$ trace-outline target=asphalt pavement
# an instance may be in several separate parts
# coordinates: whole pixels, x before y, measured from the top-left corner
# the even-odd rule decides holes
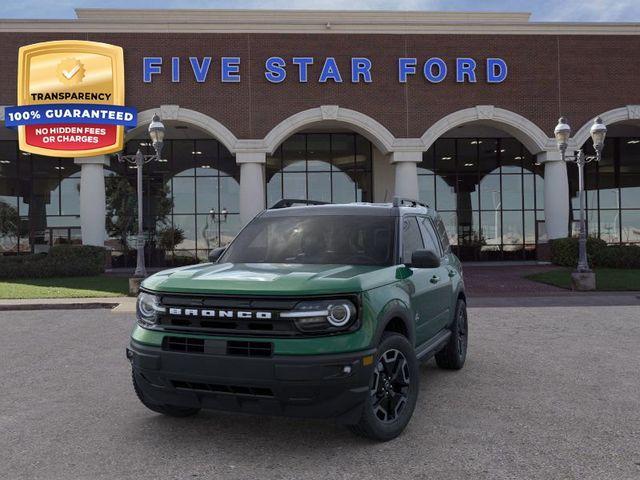
[[[402,437],[382,444],[360,439],[332,422],[235,415],[207,412],[188,419],[167,418],[146,410],[133,395],[124,349],[133,321],[131,315],[101,310],[0,312],[0,479],[297,479],[587,479],[640,479],[640,306],[470,308],[470,344],[467,365],[459,372],[439,371],[432,361],[421,366],[421,392],[413,419]]]

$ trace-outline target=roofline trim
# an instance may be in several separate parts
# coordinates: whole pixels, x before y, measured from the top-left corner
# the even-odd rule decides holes
[[[150,33],[246,33],[385,34],[531,35],[640,35],[640,23],[622,23],[530,22],[530,13],[516,12],[462,12],[315,10],[243,10],[208,9],[143,10],[139,9],[88,9],[80,8],[76,10],[77,19],[0,19],[0,32],[121,33],[125,32]]]

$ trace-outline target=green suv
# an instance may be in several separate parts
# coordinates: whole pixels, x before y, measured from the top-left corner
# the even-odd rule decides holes
[[[417,401],[420,379],[419,362],[434,356],[438,367],[455,370],[464,366],[467,347],[467,316],[461,264],[450,249],[443,222],[435,211],[415,201],[396,198],[392,204],[332,204],[293,206],[289,200],[256,216],[226,248],[213,251],[210,263],[159,272],[143,281],[137,303],[137,322],[126,354],[132,365],[134,389],[142,403],[151,410],[171,416],[196,415],[200,408],[288,416],[335,418],[357,433],[381,441],[398,436],[409,422]]]

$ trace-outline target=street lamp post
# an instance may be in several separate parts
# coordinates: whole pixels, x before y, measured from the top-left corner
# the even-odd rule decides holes
[[[590,130],[593,145],[596,155],[585,155],[582,149],[569,156],[566,152],[571,132],[571,128],[564,117],[561,117],[554,131],[557,144],[562,156],[562,161],[571,161],[577,164],[578,170],[580,214],[579,225],[579,257],[576,272],[577,275],[586,274],[591,277],[593,276],[588,263],[586,244],[587,240],[586,222],[585,213],[586,206],[584,184],[584,169],[585,165],[593,161],[599,162],[600,161],[607,129],[600,117],[596,118]],[[596,286],[594,284],[592,288],[587,287],[583,289],[592,289]],[[591,283],[595,283],[594,276]]]
[[[155,153],[151,155],[144,155],[139,148],[135,155],[123,155],[118,153],[117,157],[120,162],[126,162],[136,166],[137,174],[137,193],[138,215],[138,228],[136,240],[137,258],[136,269],[133,277],[143,278],[147,275],[145,266],[144,249],[145,242],[143,231],[143,190],[142,173],[143,165],[151,161],[161,159],[161,154],[165,132],[165,128],[158,115],[155,113],[149,126],[148,131]]]

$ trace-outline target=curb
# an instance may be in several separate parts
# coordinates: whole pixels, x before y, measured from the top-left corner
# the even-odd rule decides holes
[[[48,304],[44,303],[26,304],[4,304],[0,305],[0,311],[12,311],[57,310],[71,310],[94,309],[112,309],[116,307],[121,303],[118,302],[87,302],[83,303],[54,303]]]

